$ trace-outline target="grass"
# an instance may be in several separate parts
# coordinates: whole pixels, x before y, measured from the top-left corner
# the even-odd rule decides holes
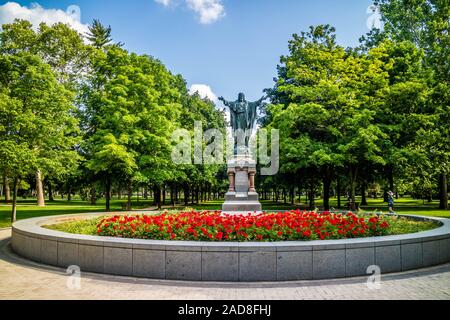
[[[70,221],[54,225],[43,226],[43,227],[51,230],[60,231],[72,234],[91,235],[96,235],[97,227],[98,224],[102,218],[95,218],[93,219],[84,220],[78,221]]]
[[[36,207],[36,200],[19,200],[17,210],[17,220],[37,217],[44,216],[59,215],[83,213],[104,212],[105,208],[105,202],[100,200],[96,205],[92,205],[88,202],[83,201],[79,198],[75,198],[71,201],[57,199],[53,202],[46,201],[46,207]],[[11,205],[7,205],[3,203],[0,203],[0,228],[10,227],[11,225],[10,218],[11,220]],[[152,200],[139,200],[138,204],[136,197],[133,200],[133,208],[138,209],[146,208],[152,206]],[[111,210],[116,211],[122,211],[122,203],[126,202],[126,200],[120,200],[114,199],[111,203]]]
[[[450,210],[444,210],[438,209],[439,203],[437,200],[429,203],[409,198],[404,198],[396,200],[395,211],[401,214],[406,214],[428,216],[435,217],[450,218]],[[278,204],[271,201],[261,201],[264,210],[268,211],[273,210],[288,210],[300,208],[308,210],[309,206],[303,203],[294,205],[286,204],[280,201]],[[383,203],[383,199],[368,199],[368,205],[360,207],[362,210],[370,212],[374,211],[379,212],[388,212],[388,208],[387,203]],[[220,210],[223,201],[215,201],[193,206],[194,209],[201,210]],[[337,199],[332,198],[330,201],[330,206],[337,209]],[[321,207],[324,202],[320,199],[316,199],[316,206]],[[345,201],[342,201],[342,210],[345,210]],[[361,202],[361,198],[357,196],[357,202]]]
[[[103,212],[105,205],[104,200],[98,201],[97,205],[93,206],[88,203],[83,201],[78,198],[75,198],[70,202],[58,199],[53,202],[46,201],[46,207],[36,207],[34,199],[25,200],[21,199],[18,201],[17,216],[18,219],[24,219],[43,216],[84,213],[97,212]],[[409,198],[403,198],[396,201],[395,209],[398,213],[449,218],[450,218],[450,210],[439,210],[437,200],[429,203]],[[278,204],[270,201],[262,201],[263,209],[268,211],[273,210],[288,210],[297,208],[308,209],[306,204],[298,204],[294,206],[280,202]],[[368,205],[361,208],[366,211],[379,211],[388,212],[387,204],[381,199],[368,199]],[[0,228],[10,227],[11,205],[0,204]],[[220,210],[223,201],[213,201],[191,206],[197,210]],[[152,206],[152,199],[146,200],[140,199],[138,204],[137,198],[133,198],[133,209],[142,209]],[[111,207],[113,211],[122,211],[122,205],[126,200],[113,199],[111,203]],[[337,208],[337,199],[331,199],[331,206]],[[321,199],[317,199],[316,206],[320,207],[322,203]],[[345,199],[341,202],[345,206]],[[356,200],[360,203],[360,197]]]

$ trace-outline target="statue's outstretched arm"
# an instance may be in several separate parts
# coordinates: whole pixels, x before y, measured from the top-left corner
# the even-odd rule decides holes
[[[268,98],[266,95],[264,96],[259,100],[257,101],[258,105],[260,105]]]
[[[267,98],[267,96],[262,97],[260,100],[259,100],[253,103],[254,106],[259,107],[260,107]]]
[[[225,106],[229,107],[230,106],[230,102],[226,100],[222,97],[217,98],[220,100],[218,101],[222,101]]]

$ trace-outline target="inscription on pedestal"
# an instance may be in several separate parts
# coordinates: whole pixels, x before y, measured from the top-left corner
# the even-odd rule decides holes
[[[239,171],[236,173],[235,182],[235,189],[237,193],[246,193],[249,191],[249,187],[248,174],[246,171]]]

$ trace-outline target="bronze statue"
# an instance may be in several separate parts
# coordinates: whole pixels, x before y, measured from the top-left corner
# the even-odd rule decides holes
[[[244,93],[239,93],[238,100],[233,102],[226,101],[222,96],[218,99],[223,102],[225,106],[229,107],[231,116],[231,124],[233,136],[235,140],[235,155],[237,152],[237,140],[239,134],[245,134],[245,144],[246,152],[248,151],[249,143],[250,136],[255,126],[257,113],[257,109],[261,106],[263,102],[268,97],[264,97],[259,100],[255,102],[250,102],[246,101]]]

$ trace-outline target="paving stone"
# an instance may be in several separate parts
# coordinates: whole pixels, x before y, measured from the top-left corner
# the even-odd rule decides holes
[[[0,299],[61,300],[107,300],[111,299],[130,300],[164,300],[168,299],[181,300],[258,300],[262,301],[274,299],[305,300],[331,299],[352,300],[450,300],[450,264],[430,268],[387,275],[382,276],[381,288],[377,290],[370,290],[366,284],[367,278],[322,280],[262,283],[231,283],[223,284],[203,282],[184,282],[164,280],[150,280],[138,278],[107,275],[87,274],[82,272],[80,289],[68,289],[67,284],[68,277],[63,269],[49,267],[29,262],[13,253],[7,245],[10,235],[10,230],[0,230]],[[389,251],[378,252],[378,258],[385,254],[400,254],[394,245]]]

